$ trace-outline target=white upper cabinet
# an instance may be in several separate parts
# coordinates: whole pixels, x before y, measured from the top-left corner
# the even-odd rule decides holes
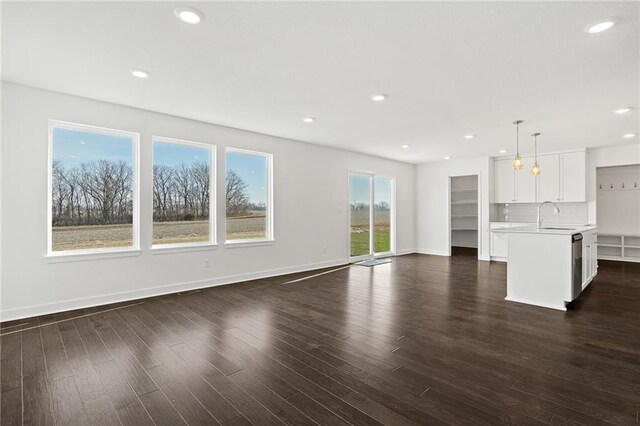
[[[538,202],[549,201],[560,201],[560,162],[559,155],[545,155],[537,157],[542,171],[538,177]]]
[[[573,152],[571,153],[564,153],[559,155],[560,163],[560,201],[565,202],[582,202],[586,201],[586,152]]]
[[[541,169],[541,174],[537,177],[530,176],[530,170],[534,162],[534,157],[523,157],[525,165],[522,170],[514,171],[511,164],[511,159],[494,159],[494,185],[493,202],[502,204],[511,203],[533,203],[545,201],[568,202],[586,202],[586,153],[583,151],[567,153],[538,155],[538,159]]]
[[[493,202],[503,204],[515,202],[515,184],[514,171],[512,167],[511,159],[500,159],[494,161],[494,187]]]
[[[516,177],[516,194],[515,201],[521,203],[536,203],[536,178],[530,174],[530,169],[533,165],[534,161],[533,157],[524,157],[525,166],[522,170],[516,171],[515,175]]]

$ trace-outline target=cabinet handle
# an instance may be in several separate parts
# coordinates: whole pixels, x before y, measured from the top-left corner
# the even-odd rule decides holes
[[[599,187],[599,189],[602,189],[602,184],[600,184]]]
[[[624,189],[625,188],[625,184],[623,182],[622,184],[622,188]]]
[[[613,184],[610,184],[610,189],[613,189]]]

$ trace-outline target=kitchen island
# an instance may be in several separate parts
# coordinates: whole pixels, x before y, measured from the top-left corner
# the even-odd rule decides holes
[[[507,293],[506,300],[566,311],[566,305],[575,299],[589,284],[597,272],[596,247],[595,241],[596,227],[591,225],[581,226],[563,226],[539,228],[535,225],[530,225],[491,230],[493,233],[508,233],[507,273]]]

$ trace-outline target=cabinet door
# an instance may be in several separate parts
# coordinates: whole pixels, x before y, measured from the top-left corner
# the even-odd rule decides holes
[[[592,253],[589,242],[589,234],[583,234],[582,259],[582,283],[583,287],[589,281],[591,273],[591,253]]]
[[[506,203],[510,203],[515,201],[514,190],[515,190],[514,181],[514,171],[511,165],[511,160],[509,159],[494,160],[494,202],[503,204]]]
[[[597,275],[598,262],[597,264],[597,245],[595,242],[596,236],[594,233],[594,239],[591,246],[592,253],[591,257],[592,265],[591,263],[592,272],[592,277],[596,277],[594,276]]]
[[[528,158],[526,162],[527,166],[521,170],[516,171],[516,202],[523,203],[536,203],[536,178],[530,174],[530,169],[533,164],[533,158]]]
[[[582,202],[586,201],[586,157],[585,152],[575,152],[571,153],[560,154],[560,181],[561,185],[560,196],[560,201],[567,202]]]
[[[559,155],[546,155],[537,157],[542,171],[538,177],[538,202],[549,201],[560,201],[560,162]]]

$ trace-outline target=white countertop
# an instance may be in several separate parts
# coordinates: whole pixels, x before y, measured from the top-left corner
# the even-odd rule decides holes
[[[537,229],[537,225],[515,226],[508,228],[491,230],[491,232],[500,233],[518,233],[541,234],[567,235],[571,235],[588,231],[598,228],[594,225],[543,225],[542,229]]]

